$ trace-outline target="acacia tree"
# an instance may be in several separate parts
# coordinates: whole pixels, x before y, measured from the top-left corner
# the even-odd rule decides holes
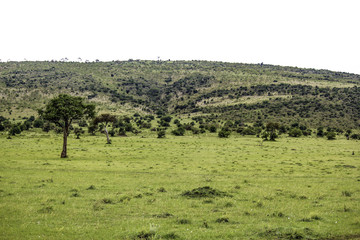
[[[43,119],[54,123],[58,126],[62,128],[63,134],[63,149],[61,153],[61,158],[67,158],[67,138],[69,133],[69,129],[72,121],[84,118],[93,118],[95,114],[95,105],[91,104],[85,104],[84,99],[80,97],[76,97],[65,94],[60,94],[59,96],[50,100],[50,101],[43,110],[39,110],[39,114]]]
[[[109,134],[107,128],[108,124],[110,123],[114,123],[118,120],[117,119],[115,115],[107,114],[101,114],[101,115],[96,117],[93,122],[95,124],[93,125],[98,125],[99,123],[103,123],[103,124],[107,139],[107,144],[111,144],[111,139],[110,141]]]

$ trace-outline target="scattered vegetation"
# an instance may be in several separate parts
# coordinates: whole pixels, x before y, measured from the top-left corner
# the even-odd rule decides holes
[[[18,63],[14,62],[0,63],[0,183],[1,219],[0,238],[9,239],[31,238],[98,239],[344,239],[359,236],[358,202],[359,164],[359,75],[318,70],[255,64],[241,64],[195,61],[131,61],[100,63],[30,62]],[[61,142],[69,142],[70,158],[56,158]],[[103,144],[105,133],[109,144]]]
[[[201,187],[193,189],[192,190],[183,192],[181,195],[190,198],[205,198],[220,197],[231,196],[225,192],[215,189],[212,188],[208,186],[204,186],[206,187]]]

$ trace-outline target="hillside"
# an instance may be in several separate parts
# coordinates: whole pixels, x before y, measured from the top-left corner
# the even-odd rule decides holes
[[[358,128],[360,124],[360,75],[331,71],[277,66],[262,64],[249,64],[197,61],[152,61],[130,60],[124,61],[81,63],[77,62],[16,62],[0,63],[0,115],[13,118],[20,118],[32,115],[36,115],[37,109],[42,107],[50,98],[60,93],[68,93],[82,96],[96,103],[100,112],[110,111],[117,114],[150,113],[154,114],[191,115],[206,115],[211,118],[238,120],[242,122],[253,123],[259,120],[264,121],[276,121],[283,123],[301,122],[313,127],[320,126],[344,127]]]

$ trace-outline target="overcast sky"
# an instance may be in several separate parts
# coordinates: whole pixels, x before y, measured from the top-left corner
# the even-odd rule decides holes
[[[70,60],[93,60],[98,59],[102,61],[137,59],[155,60],[159,57],[163,60],[207,60],[249,63],[258,63],[315,68],[356,73],[360,74],[360,0],[354,0],[182,0],[11,0],[0,0],[0,57],[1,61],[16,60],[59,60],[66,57]]]

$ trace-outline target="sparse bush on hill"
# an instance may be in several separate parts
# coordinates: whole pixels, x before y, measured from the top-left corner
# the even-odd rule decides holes
[[[256,127],[264,128],[263,124],[258,125],[257,120],[261,123],[271,121],[289,125],[295,121],[302,119],[313,128],[323,125],[334,127],[343,127],[358,128],[360,92],[360,75],[322,70],[296,68],[267,65],[197,61],[127,61],[99,62],[81,64],[73,62],[24,62],[20,64],[16,62],[1,63],[1,67],[7,71],[0,71],[0,81],[4,83],[0,88],[5,95],[1,102],[1,114],[14,115],[12,107],[19,107],[23,109],[36,109],[43,106],[45,99],[59,91],[68,94],[79,94],[95,102],[101,101],[106,111],[111,102],[112,107],[123,109],[124,105],[139,109],[149,113],[156,113],[161,119],[161,126],[168,127],[169,122],[165,121],[166,116],[178,114],[190,114],[189,118],[200,124],[205,123],[207,116],[213,120],[229,120],[234,124],[229,129],[234,130],[241,126],[236,121],[252,124]],[[137,112],[132,117],[137,118],[142,114]],[[297,127],[304,131],[300,123]],[[11,89],[17,89],[16,93]]]

